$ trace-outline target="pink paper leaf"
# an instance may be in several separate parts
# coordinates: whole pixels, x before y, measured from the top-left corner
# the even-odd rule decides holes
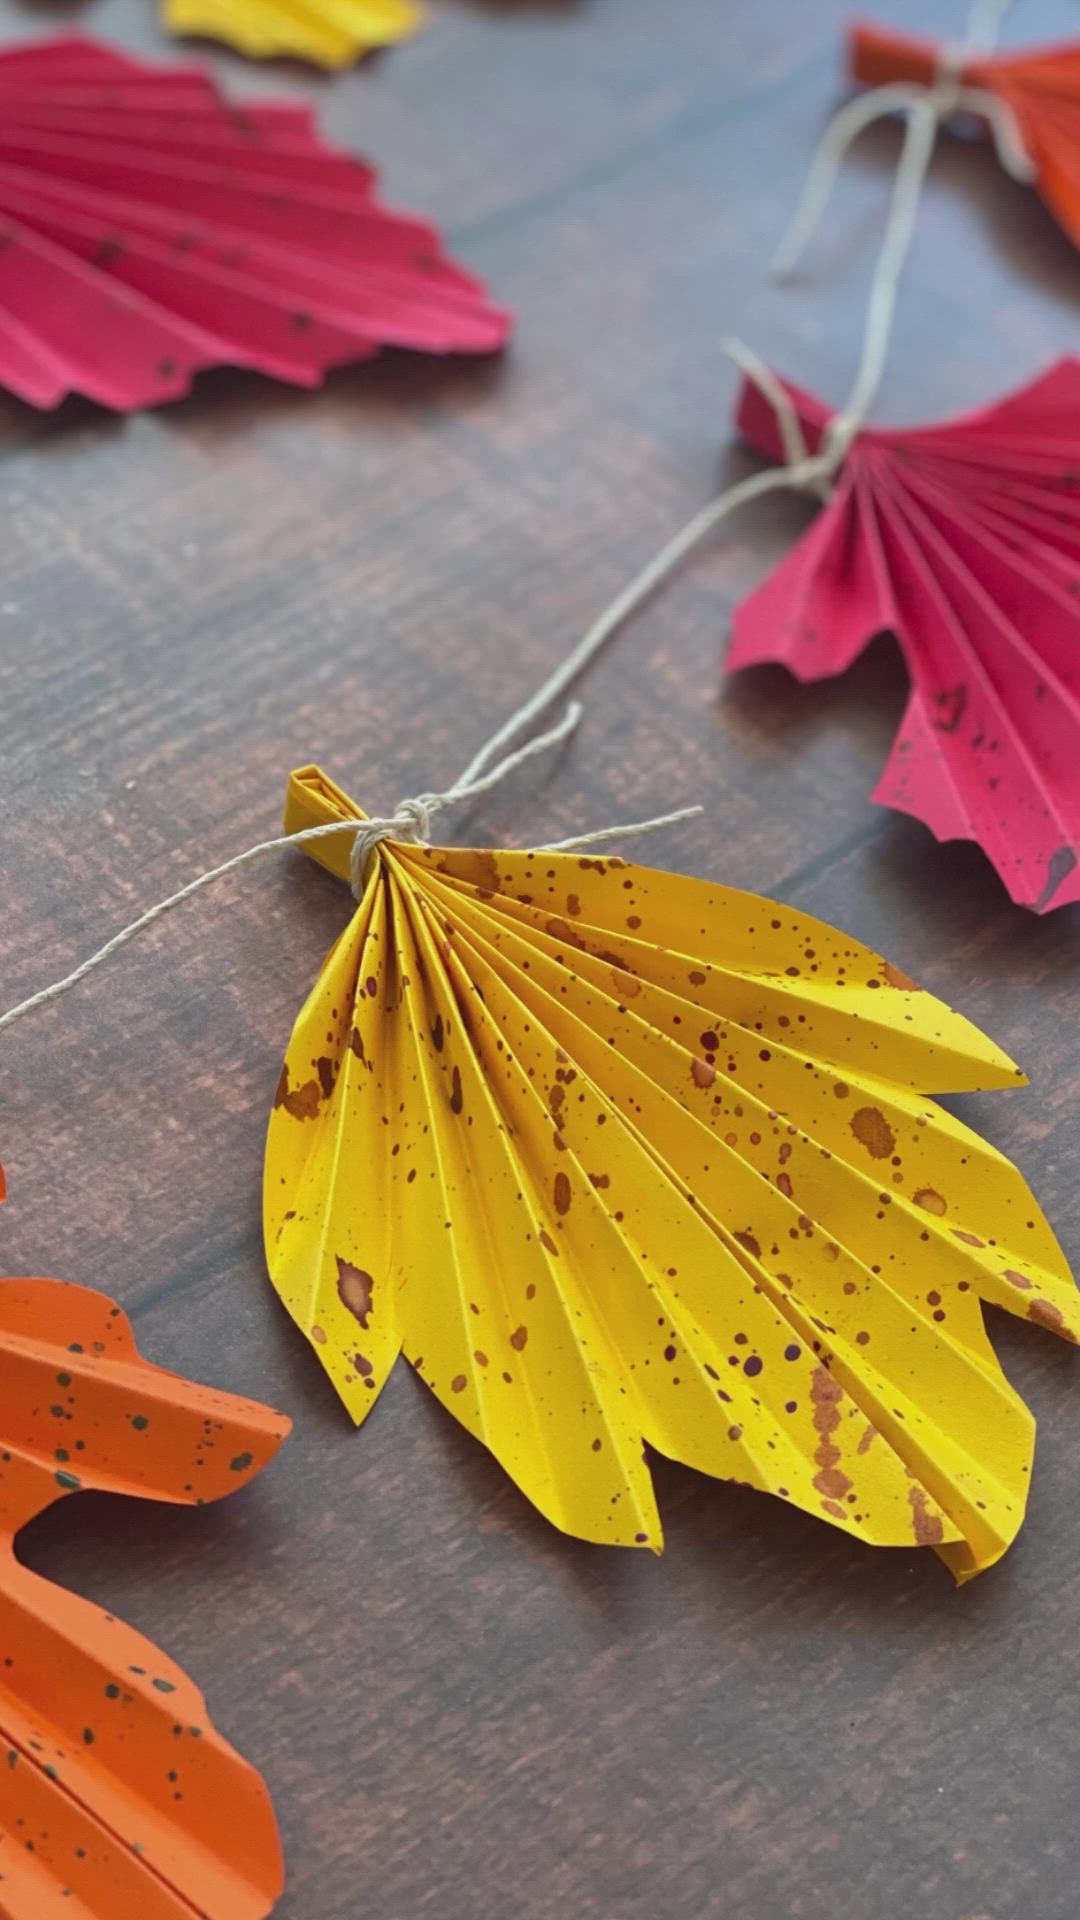
[[[387,344],[433,353],[483,353],[499,348],[509,333],[509,317],[490,305],[480,284],[448,260],[432,227],[381,206],[370,169],[322,142],[308,110],[285,103],[234,108],[207,74],[194,67],[159,68],[78,36],[66,36],[0,52],[0,384],[35,406],[52,408],[73,391],[120,411],[161,402],[186,392],[196,371],[216,364],[249,367],[294,384],[315,386],[330,367],[370,356]]]
[[[736,611],[728,670],[773,660],[807,681],[841,673],[876,633],[890,630],[900,643],[911,681],[909,705],[873,798],[922,819],[940,839],[967,838],[983,846],[1014,900],[1041,912],[1080,898],[1080,361],[1067,359],[998,404],[938,426],[860,432],[848,451],[831,500],[791,554]],[[737,424],[753,446],[776,460],[782,454],[772,410],[749,382],[741,396]],[[817,450],[828,415],[821,403],[787,383],[811,451]]]

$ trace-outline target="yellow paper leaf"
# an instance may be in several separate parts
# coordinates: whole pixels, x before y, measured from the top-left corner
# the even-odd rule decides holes
[[[224,41],[250,57],[298,57],[328,68],[347,66],[368,51],[398,41],[417,29],[422,9],[410,0],[164,0],[164,22],[175,34],[197,34]]]
[[[1017,1169],[926,1095],[1014,1085],[1023,1077],[992,1041],[877,955],[817,920],[753,895],[589,855],[457,850],[381,842],[362,901],[332,952],[295,1028],[276,1096],[266,1158],[265,1233],[272,1281],[359,1423],[402,1350],[446,1408],[490,1449],[538,1508],[565,1531],[594,1541],[660,1547],[662,1535],[642,1443],[706,1472],[775,1494],[875,1545],[933,1544],[961,1579],[994,1562],[1023,1520],[1035,1426],[1001,1371],[983,1326],[983,1300],[1077,1340],[1080,1300],[1057,1244]],[[334,783],[310,767],[291,780],[285,831],[362,815]],[[315,859],[347,878],[349,836],[309,843]]]

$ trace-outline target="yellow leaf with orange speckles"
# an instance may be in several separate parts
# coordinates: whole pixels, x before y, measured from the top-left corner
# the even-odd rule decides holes
[[[224,41],[250,57],[298,57],[329,69],[349,65],[370,50],[397,42],[412,33],[420,23],[421,9],[411,0],[164,0],[164,22],[176,34],[196,34]]]
[[[1080,1300],[1051,1232],[1017,1169],[927,1095],[1017,1084],[1019,1070],[979,1031],[870,950],[816,920],[752,895],[595,856],[434,848],[379,843],[364,896],[298,1018],[278,1088],[266,1152],[265,1229],[271,1279],[357,1422],[368,1412],[401,1349],[454,1416],[490,1449],[537,1507],[564,1531],[603,1543],[662,1544],[644,1444],[713,1475],[766,1490],[874,1545],[933,1544],[960,1579],[994,1562],[1023,1520],[1033,1420],[1004,1377],[982,1325],[985,1300],[1077,1340]],[[363,816],[326,776],[308,767],[290,781],[286,831]],[[308,843],[313,858],[347,878],[346,836]]]

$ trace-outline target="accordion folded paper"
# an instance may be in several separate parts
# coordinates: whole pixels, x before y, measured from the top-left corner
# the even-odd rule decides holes
[[[1012,114],[1018,133],[1033,167],[1038,192],[1070,237],[1080,244],[1080,40],[1023,52],[976,56],[961,62],[956,77],[967,88],[981,89],[1002,101]],[[850,67],[854,79],[873,85],[902,82],[930,85],[936,77],[944,47],[930,40],[859,23],[851,30]]]
[[[1070,358],[999,403],[939,426],[862,430],[852,442],[830,501],[787,558],[735,613],[728,669],[775,660],[806,682],[843,672],[876,633],[889,629],[899,640],[912,684],[908,706],[874,799],[922,819],[941,840],[965,838],[982,845],[1015,901],[1042,912],[1080,897],[1080,363]],[[738,404],[738,428],[755,448],[778,460],[781,448],[773,407],[749,381]],[[785,382],[811,453],[817,450],[830,415],[821,402]]]
[[[391,345],[436,353],[492,351],[507,338],[508,318],[489,305],[481,286],[447,259],[432,228],[381,206],[370,169],[321,141],[308,109],[287,103],[235,107],[197,67],[154,67],[83,38],[65,37],[0,52],[0,384],[34,405],[50,408],[71,392],[123,411],[184,394],[197,370],[216,365],[246,366],[295,384],[317,385],[326,370]]]
[[[250,57],[297,57],[331,69],[348,65],[368,51],[394,43],[414,31],[420,20],[420,8],[409,0],[164,0],[164,23],[174,33],[200,35],[224,41]]]
[[[263,1780],[216,1734],[193,1682],[155,1647],[104,1610],[34,1574],[15,1557],[15,1534],[36,1514],[81,1487],[195,1505],[237,1489],[267,1463],[289,1427],[287,1420],[262,1406],[194,1385],[141,1360],[123,1312],[101,1294],[54,1280],[0,1281],[0,1704],[0,1910],[7,1920],[48,1920],[75,1913],[87,1920],[180,1920],[180,1915],[213,1915],[215,1920],[263,1920],[281,1892],[282,1866],[274,1817]],[[212,1631],[212,1595],[203,1616]]]
[[[770,1492],[875,1545],[933,1544],[961,1579],[996,1560],[1022,1523],[1034,1422],[1000,1371],[982,1323],[984,1299],[1074,1340],[1080,1332],[1080,1301],[1052,1235],[1018,1171],[926,1094],[1016,1084],[1020,1073],[987,1038],[875,954],[818,921],[755,896],[590,855],[455,850],[381,841],[364,894],[298,1019],[274,1101],[265,1168],[265,1236],[272,1281],[358,1423],[371,1408],[401,1349],[445,1408],[488,1447],[537,1507],[562,1530],[602,1543],[659,1547],[662,1533],[643,1444],[709,1473]],[[323,773],[308,767],[290,781],[286,832],[364,816]],[[347,878],[346,836],[306,843],[314,859]]]

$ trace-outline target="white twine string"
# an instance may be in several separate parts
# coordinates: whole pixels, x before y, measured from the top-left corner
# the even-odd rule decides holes
[[[364,890],[370,856],[381,839],[394,838],[427,845],[434,817],[446,807],[484,794],[526,761],[564,741],[577,727],[583,709],[573,701],[558,723],[514,750],[484,776],[469,780],[463,776],[443,793],[432,793],[401,802],[393,815],[378,819],[336,821],[257,843],[220,865],[201,874],[126,925],[73,970],[7,1010],[0,1018],[0,1032],[32,1011],[60,998],[175,908],[204,889],[267,854],[347,833],[353,836],[349,870],[354,894],[358,899]],[[694,805],[640,822],[604,829],[535,849],[539,851],[565,851],[588,845],[646,834],[700,815],[704,809]]]
[[[785,487],[827,498],[847,450],[873,406],[885,367],[904,270],[914,233],[922,189],[940,124],[960,109],[977,112],[990,122],[1003,162],[1018,178],[1030,177],[1030,166],[1015,119],[1006,105],[980,89],[965,88],[957,77],[967,59],[990,48],[1011,0],[974,0],[963,46],[945,52],[932,87],[885,86],[841,109],[826,132],[810,172],[802,202],[778,252],[778,265],[785,269],[796,258],[822,215],[845,152],[858,133],[880,115],[900,111],[907,123],[882,244],[871,287],[859,366],[845,406],[829,421],[817,455],[809,453],[794,404],[774,375],[752,351],[734,339],[724,343],[727,351],[757,385],[774,410],[785,463],[750,476],[725,491],[690,520],[617,595],[546,680],[489,739],[450,788],[401,801],[392,815],[360,821],[344,820],[260,842],[196,878],[142,914],[66,975],[0,1014],[0,1032],[26,1014],[62,996],[181,903],[268,853],[351,832],[350,877],[355,896],[362,894],[374,850],[384,838],[427,845],[435,817],[446,808],[487,793],[523,763],[565,741],[577,727],[583,709],[571,701],[559,722],[513,748],[511,743],[541,718],[621,627],[721,521],[755,499]],[[551,844],[536,851],[564,851],[644,834],[702,814],[696,805],[626,826],[607,828]]]
[[[861,133],[878,119],[900,113],[910,120],[916,113],[933,114],[934,130],[957,113],[968,113],[987,122],[1001,163],[1012,177],[1025,184],[1034,180],[1035,170],[1014,111],[1006,101],[987,89],[964,85],[961,74],[971,59],[992,50],[1000,26],[1013,0],[978,0],[971,10],[963,43],[941,49],[936,77],[931,87],[905,82],[888,83],[852,99],[830,120],[814,157],[797,210],[773,257],[773,272],[780,278],[790,273],[822,219],[847,152]],[[902,156],[896,184],[900,184],[906,161]]]

